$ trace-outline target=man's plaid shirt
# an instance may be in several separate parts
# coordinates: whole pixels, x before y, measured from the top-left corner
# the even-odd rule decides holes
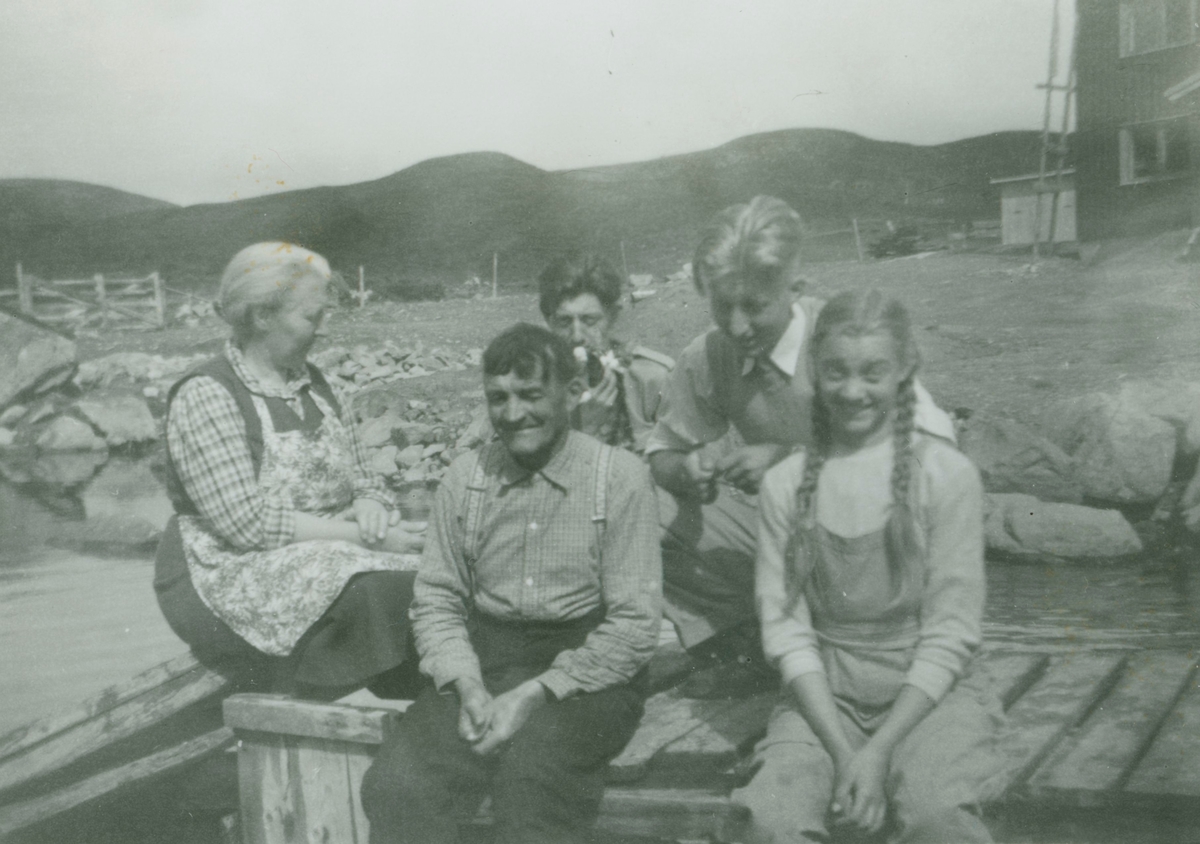
[[[474,453],[461,456],[451,466],[438,491],[410,614],[424,670],[439,688],[461,678],[481,679],[480,665],[466,632],[468,608],[502,620],[541,623],[577,619],[603,606],[605,618],[580,647],[560,653],[549,669],[537,678],[559,700],[580,692],[593,692],[628,681],[647,663],[657,643],[661,614],[661,562],[656,495],[646,466],[633,454],[618,449],[614,452],[608,479],[607,520],[601,548],[592,516],[600,442],[572,430],[546,466],[533,474],[517,465],[499,442],[490,446],[500,457],[488,462],[476,552],[478,557],[469,568],[464,554],[464,506],[476,460]]]

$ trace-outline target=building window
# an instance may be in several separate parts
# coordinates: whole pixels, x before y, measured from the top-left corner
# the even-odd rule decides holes
[[[1198,0],[1121,0],[1119,7],[1119,56],[1125,57],[1193,43],[1197,40]]]
[[[1119,134],[1121,179],[1121,184],[1132,184],[1189,174],[1191,168],[1190,159],[1188,123],[1186,118],[1139,124],[1122,128]]]

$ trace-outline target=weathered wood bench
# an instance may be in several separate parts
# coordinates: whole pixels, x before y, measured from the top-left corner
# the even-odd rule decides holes
[[[221,702],[233,689],[228,679],[201,666],[189,653],[161,664],[72,707],[0,737],[0,838],[124,792],[129,792],[182,773],[233,746],[233,730],[222,725]]]
[[[1193,654],[1171,651],[989,653],[983,664],[1008,713],[1008,722],[999,740],[1005,770],[991,801],[1077,806],[1200,805],[1200,696]],[[225,719],[238,738],[242,826],[246,844],[331,841],[366,844],[368,827],[357,792],[377,745],[402,715],[395,710],[302,702],[273,696],[235,695],[225,702]],[[613,833],[682,840],[735,841],[746,816],[727,799],[731,788],[749,775],[748,752],[764,731],[774,694],[731,700],[693,700],[671,687],[650,697],[639,730],[613,766],[598,825]]]

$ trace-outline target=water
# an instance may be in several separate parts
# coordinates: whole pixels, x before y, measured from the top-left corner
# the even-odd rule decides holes
[[[143,463],[112,460],[85,485],[66,489],[55,483],[14,484],[0,481],[0,734],[79,701],[160,662],[186,652],[186,647],[174,636],[159,613],[152,587],[153,563],[150,549],[115,551],[111,554],[79,551],[82,527],[128,531],[128,518],[133,515],[160,529],[171,511],[162,486]],[[6,476],[25,477],[10,470]]]
[[[78,701],[186,650],[161,618],[151,587],[153,568],[150,548],[110,554],[78,551],[80,526],[88,525],[103,538],[105,522],[133,516],[160,528],[171,512],[162,486],[144,461],[112,460],[98,469],[81,457],[32,468],[0,464],[8,481],[0,481],[0,733]],[[1119,565],[990,565],[986,633],[990,648],[1051,649],[1075,647],[1192,647],[1200,643],[1200,570],[1154,561]],[[42,482],[15,483],[38,475]],[[121,522],[116,529],[129,534]]]

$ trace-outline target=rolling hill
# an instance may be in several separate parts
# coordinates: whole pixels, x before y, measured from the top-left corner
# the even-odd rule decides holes
[[[1039,147],[1036,132],[1006,132],[929,147],[883,142],[836,130],[794,129],[744,137],[714,149],[631,164],[548,172],[498,153],[474,153],[427,160],[379,180],[343,186],[306,189],[236,202],[179,207],[103,188],[55,181],[0,181],[0,267],[19,261],[38,275],[160,270],[176,288],[209,283],[237,248],[264,239],[287,239],[318,250],[346,272],[363,263],[375,284],[427,280],[457,283],[474,274],[489,276],[493,252],[499,254],[502,280],[508,285],[528,282],[551,255],[565,248],[591,248],[618,258],[624,242],[632,271],[667,273],[688,257],[698,227],[719,209],[762,192],[777,195],[794,205],[814,232],[846,228],[851,217],[951,224],[998,216],[998,201],[988,178],[1028,171]]]

